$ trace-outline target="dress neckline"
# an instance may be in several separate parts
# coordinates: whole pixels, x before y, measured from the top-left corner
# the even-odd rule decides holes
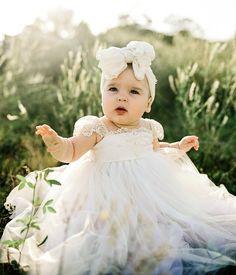
[[[100,127],[103,129],[104,135],[112,135],[126,133],[139,134],[137,133],[144,132],[148,133],[152,132],[152,130],[149,124],[144,121],[147,120],[142,118],[142,121],[141,119],[139,127],[135,128],[119,127],[121,128],[112,129],[108,129],[106,125],[103,120],[104,119],[100,119]]]
[[[151,130],[151,128],[147,129],[149,128],[145,127],[145,123],[147,125],[145,122],[146,119],[142,118],[141,117],[139,125],[140,126],[131,128],[127,127],[120,127],[115,124],[116,123],[110,122],[116,127],[118,128],[114,129],[109,129],[106,124],[105,125],[104,119],[100,118],[100,122],[102,126],[103,126],[107,133],[117,133],[115,132],[119,133],[124,132],[136,131],[140,129],[142,130],[144,129]],[[107,119],[106,117],[105,119]]]

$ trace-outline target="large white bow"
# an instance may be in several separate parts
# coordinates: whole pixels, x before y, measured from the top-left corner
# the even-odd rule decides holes
[[[151,67],[151,63],[155,57],[155,52],[153,46],[146,42],[140,41],[132,41],[126,45],[128,46],[122,48],[114,47],[110,47],[106,49],[102,49],[98,51],[96,57],[99,62],[98,66],[102,71],[102,77],[105,79],[112,79],[118,77],[121,72],[127,68],[127,64],[131,63],[136,79],[141,80],[146,76],[149,84],[152,100],[155,96],[155,90],[156,78],[152,71]]]
[[[132,63],[132,65],[135,76],[138,80],[142,80],[149,69],[152,61],[155,57],[155,52],[153,48],[149,43],[140,41],[131,41],[126,47],[120,48],[116,47],[112,47],[105,49],[99,50],[96,57],[99,61],[98,67],[101,69],[106,79],[110,79],[118,77],[119,74],[127,68],[127,63]]]

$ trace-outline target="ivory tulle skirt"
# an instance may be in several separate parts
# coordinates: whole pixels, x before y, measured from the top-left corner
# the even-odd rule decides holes
[[[30,228],[24,244],[19,245],[19,249],[2,246],[1,261],[5,262],[11,259],[19,260],[19,250],[21,250],[21,265],[29,268],[31,274],[45,275],[64,274],[68,275],[89,274],[165,274],[203,274],[209,271],[214,271],[227,265],[236,265],[236,198],[229,193],[223,185],[218,187],[204,174],[200,174],[190,159],[183,151],[172,149],[161,149],[157,152],[150,152],[140,158],[128,160],[106,161],[98,161],[88,154],[76,162],[53,169],[46,178],[59,181],[61,185],[50,185],[43,179],[38,180],[35,196],[41,200],[40,204],[35,211],[35,216],[40,229]],[[32,213],[32,188],[26,187],[18,191],[17,187],[9,194],[5,206],[16,205],[11,221],[7,224],[1,241],[21,239],[25,232],[21,233],[22,225],[19,220]],[[34,184],[36,172],[31,172],[26,179]],[[46,201],[51,210],[45,211]]]

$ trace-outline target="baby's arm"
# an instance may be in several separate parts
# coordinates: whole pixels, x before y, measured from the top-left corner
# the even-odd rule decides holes
[[[184,136],[180,141],[172,143],[162,142],[160,142],[160,148],[162,148],[167,147],[180,149],[186,151],[184,152],[188,152],[191,148],[193,148],[197,151],[199,147],[199,143],[198,138],[197,136]]]
[[[67,163],[77,160],[79,158],[93,147],[97,142],[97,136],[95,132],[90,136],[85,136],[81,133],[76,136],[68,138],[64,138],[60,136],[48,125],[45,124],[43,125],[36,126],[36,134],[41,136],[44,142],[47,147],[48,152],[50,152],[53,157],[59,161]]]
[[[147,121],[151,122],[151,126],[153,133],[153,147],[154,151],[158,150],[160,148],[170,147],[171,148],[176,148],[182,150],[186,152],[190,150],[192,147],[196,150],[198,150],[199,146],[198,137],[194,135],[190,136],[186,136],[181,139],[180,141],[172,143],[164,142],[159,142],[159,140],[162,140],[164,136],[164,131],[162,125],[158,122],[152,119]]]

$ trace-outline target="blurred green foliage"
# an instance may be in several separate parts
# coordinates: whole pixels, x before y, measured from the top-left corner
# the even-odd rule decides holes
[[[225,44],[215,43],[212,47],[208,47],[205,56],[205,64],[201,65],[196,62],[183,68],[177,68],[177,74],[174,78],[171,74],[169,80],[171,86],[176,95],[176,105],[180,108],[177,108],[176,113],[177,118],[181,127],[185,132],[196,133],[200,136],[200,140],[201,146],[204,151],[200,154],[194,154],[193,158],[198,165],[201,172],[206,173],[219,184],[220,183],[225,184],[232,193],[236,193],[235,175],[236,175],[235,143],[236,137],[236,87],[235,62],[236,55],[233,53],[229,60],[224,61],[225,55],[221,55],[229,45]],[[228,66],[232,66],[232,70],[228,70]]]
[[[52,13],[44,20],[37,19],[34,24],[27,26],[21,34],[13,37],[6,36],[0,45],[0,185],[1,189],[0,196],[2,204],[7,194],[16,184],[15,174],[26,174],[30,170],[41,169],[59,164],[47,153],[40,139],[35,136],[34,132],[36,124],[49,123],[62,137],[71,135],[75,121],[82,116],[90,114],[95,115],[102,115],[100,100],[100,74],[95,57],[97,48],[111,46],[124,46],[131,40],[143,40],[152,44],[156,50],[157,58],[153,63],[152,67],[158,79],[156,98],[151,113],[145,116],[157,119],[165,128],[165,140],[169,142],[179,140],[185,135],[194,134],[199,136],[200,144],[200,149],[197,153],[192,151],[189,154],[200,171],[207,174],[217,185],[222,183],[226,185],[229,191],[236,194],[236,162],[235,158],[236,108],[235,90],[236,86],[236,60],[235,39],[222,43],[215,43],[195,38],[188,32],[181,31],[171,36],[158,33],[134,23],[123,23],[119,26],[95,37],[91,32],[86,23],[82,22],[78,25],[73,25],[71,11],[61,11],[57,13]]]

